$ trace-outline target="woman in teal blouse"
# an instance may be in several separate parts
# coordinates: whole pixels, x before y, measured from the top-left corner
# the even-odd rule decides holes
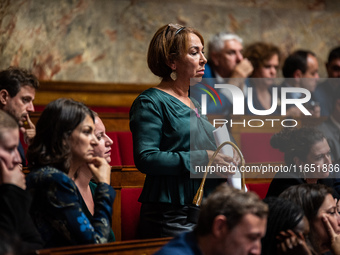
[[[148,54],[148,64],[151,71],[163,79],[157,87],[146,90],[134,102],[130,111],[130,128],[133,135],[134,158],[137,168],[146,175],[144,186],[139,200],[142,204],[140,223],[140,237],[145,238],[173,236],[179,233],[193,228],[193,224],[186,221],[188,207],[192,202],[201,182],[201,176],[195,172],[195,166],[206,166],[216,147],[212,132],[214,128],[205,117],[200,114],[200,107],[197,101],[189,98],[188,93],[190,85],[200,81],[204,73],[204,66],[207,62],[203,50],[204,41],[200,33],[194,29],[177,25],[170,24],[162,27],[156,32],[150,44]],[[205,186],[205,194],[209,193],[219,184],[226,181],[225,177],[217,179],[207,179]],[[234,159],[219,153],[214,162],[216,164],[225,165]]]

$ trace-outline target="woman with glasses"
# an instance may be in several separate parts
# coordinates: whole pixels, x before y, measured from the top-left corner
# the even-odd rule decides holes
[[[191,230],[195,224],[187,222],[188,207],[191,203],[200,185],[202,174],[195,172],[196,166],[206,166],[216,147],[212,132],[214,128],[201,113],[200,104],[188,96],[189,87],[200,81],[204,73],[204,67],[207,61],[204,55],[204,41],[201,34],[195,29],[178,25],[170,24],[161,27],[154,35],[149,46],[147,61],[150,69],[155,75],[161,78],[159,85],[143,92],[134,102],[130,111],[130,128],[133,136],[134,158],[137,168],[146,175],[144,186],[139,200],[142,204],[140,222],[140,237],[145,238],[173,236],[181,232]],[[207,179],[205,186],[205,195],[209,193],[219,184],[226,181],[226,173],[222,179]],[[214,162],[222,166],[237,160],[219,153]]]

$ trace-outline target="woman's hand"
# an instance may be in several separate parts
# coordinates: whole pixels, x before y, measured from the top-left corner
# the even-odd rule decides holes
[[[322,217],[322,220],[324,224],[326,230],[330,238],[331,248],[332,253],[335,255],[340,255],[340,235],[335,232],[332,226],[329,221],[328,217],[325,213]]]
[[[25,190],[26,188],[26,181],[24,173],[22,171],[22,166],[21,164],[17,164],[13,169],[9,170],[4,162],[0,158],[0,173],[1,171],[0,180],[0,184],[12,184],[17,186]]]
[[[88,164],[89,167],[94,177],[94,178],[97,182],[101,182],[105,183],[110,184],[111,176],[111,167],[104,158],[98,157],[93,157],[91,161]]]
[[[217,153],[217,154],[211,166],[215,166],[215,172],[218,176],[219,175],[224,178],[228,178],[228,176],[232,174],[232,175],[235,174],[236,167],[236,163],[233,158],[232,158],[221,153]],[[207,150],[207,152],[209,160],[211,159],[215,151]]]
[[[278,241],[277,253],[280,254],[291,254],[308,255],[312,255],[312,253],[309,248],[306,242],[302,233],[297,234],[295,233],[291,230],[286,230],[288,231],[281,231],[279,236],[277,237]]]

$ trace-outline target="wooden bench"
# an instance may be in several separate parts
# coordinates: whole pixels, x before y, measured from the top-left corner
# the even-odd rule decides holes
[[[118,241],[113,243],[103,244],[81,245],[64,247],[38,250],[33,254],[46,255],[71,255],[80,254],[111,255],[149,255],[153,254],[173,238],[158,238],[156,239],[135,240],[131,241]]]

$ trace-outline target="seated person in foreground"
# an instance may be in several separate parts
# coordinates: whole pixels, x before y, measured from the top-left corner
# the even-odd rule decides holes
[[[325,185],[317,184],[302,184],[293,186],[284,191],[279,197],[289,200],[301,206],[308,221],[310,226],[309,238],[311,242],[312,247],[315,252],[314,254],[330,254],[325,252],[331,251],[333,255],[340,255],[340,217],[336,202],[337,200],[332,197],[333,190]]]
[[[331,163],[330,148],[325,137],[318,129],[309,127],[303,127],[301,128],[285,128],[271,138],[270,142],[272,147],[284,152],[285,163],[289,170],[289,172],[279,171],[281,172],[276,173],[268,189],[267,197],[274,196],[278,196],[286,189],[291,186],[306,183],[322,183],[333,188],[334,184],[334,178],[329,178]],[[334,190],[334,196],[339,198],[339,194]]]
[[[90,169],[87,164],[83,164],[71,177],[70,172],[69,174],[70,178],[72,178],[77,186],[82,198],[81,201],[82,208],[86,216],[90,220],[92,221],[95,210],[94,206],[95,206],[94,200],[95,192],[97,185],[95,182],[91,181],[93,175]],[[114,142],[105,134],[105,127],[102,121],[99,117],[97,113],[94,112],[95,120],[95,128],[94,133],[97,138],[98,142],[98,146],[94,146],[94,156],[103,157],[109,164],[111,161],[111,146]],[[112,242],[116,240],[113,232],[111,229],[108,242]]]
[[[264,202],[268,204],[269,210],[266,234],[262,241],[262,255],[285,254],[289,253],[291,255],[309,255],[313,254],[310,242],[308,236],[310,228],[308,220],[304,214],[303,209],[298,205],[288,200],[278,197],[271,197],[264,199]]]
[[[91,110],[83,104],[70,99],[61,98],[48,104],[38,120],[36,127],[36,135],[28,149],[27,158],[31,171],[27,178],[27,187],[33,197],[31,212],[32,217],[45,242],[45,247],[56,247],[83,244],[107,243],[111,229],[112,205],[114,200],[115,192],[110,183],[111,168],[104,158],[94,156],[94,151],[99,142],[94,133],[94,116]],[[82,196],[73,180],[69,177],[74,175],[83,164],[88,165],[97,184],[94,197],[94,210],[93,219],[87,218],[82,208]]]
[[[25,175],[22,171],[21,158],[17,149],[19,141],[19,127],[16,121],[4,111],[0,110],[0,206],[0,229],[10,237],[16,238],[17,236],[20,240],[22,242],[18,245],[21,249],[20,253],[23,253],[42,248],[42,240],[38,231],[37,231],[29,214],[29,210],[31,202],[31,198],[28,192],[25,191],[26,187]]]
[[[222,184],[203,201],[200,213],[198,223],[193,231],[180,234],[161,249],[155,255],[185,254],[189,255],[210,254],[221,254],[225,255],[240,254],[261,254],[261,238],[265,235],[268,209],[267,205],[254,193],[241,191],[225,184]]]

